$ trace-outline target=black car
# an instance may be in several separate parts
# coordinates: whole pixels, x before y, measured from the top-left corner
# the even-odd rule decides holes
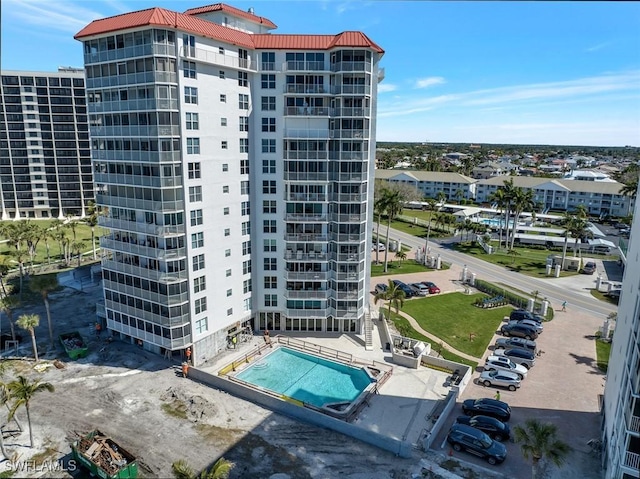
[[[507,422],[510,418],[511,409],[507,403],[489,398],[481,398],[479,399],[469,399],[464,401],[462,405],[463,412],[468,416],[472,416],[481,415],[493,417],[503,422]]]
[[[456,423],[468,425],[484,432],[497,441],[501,442],[510,438],[510,427],[496,418],[482,415],[475,416],[460,416],[456,418]]]
[[[524,338],[529,340],[533,340],[538,337],[538,333],[532,328],[526,325],[515,322],[510,322],[502,326],[500,330],[504,336],[512,336]]]
[[[537,349],[537,345],[535,341],[529,340],[523,338],[515,337],[511,337],[509,338],[498,338],[495,343],[493,350],[518,348],[525,349],[535,352]]]
[[[511,312],[509,319],[512,320],[521,320],[526,319],[535,321],[541,323],[545,321],[543,317],[523,309],[519,309]]]
[[[485,433],[473,427],[462,424],[454,424],[448,433],[447,440],[451,445],[454,450],[459,451],[464,450],[470,453],[486,459],[488,463],[492,465],[502,463],[506,457],[506,447],[499,442],[493,440]]]
[[[392,280],[395,285],[401,290],[405,293],[405,297],[409,298],[415,296],[416,294],[414,290],[409,286],[405,283],[399,280]]]

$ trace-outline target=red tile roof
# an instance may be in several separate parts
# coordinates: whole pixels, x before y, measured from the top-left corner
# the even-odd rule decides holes
[[[232,15],[242,17],[271,28],[278,28],[275,24],[266,18],[256,15],[222,3],[218,3],[216,4],[194,8],[186,10],[184,13],[188,15],[196,15],[216,11],[220,11],[227,12]]]
[[[176,29],[223,41],[227,43],[251,49],[289,49],[326,50],[336,47],[357,47],[370,48],[379,53],[385,52],[362,32],[348,31],[335,35],[269,34],[250,34],[226,27],[197,17],[192,14],[180,13],[162,8],[154,8],[123,14],[93,21],[74,36],[75,40],[81,38],[145,26],[156,26]]]

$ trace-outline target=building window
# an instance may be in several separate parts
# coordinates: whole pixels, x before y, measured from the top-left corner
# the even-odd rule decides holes
[[[204,235],[203,231],[198,233],[193,233],[191,236],[192,247],[193,249],[200,248],[204,246]]]
[[[198,130],[199,126],[198,113],[186,113],[186,129],[189,130]]]
[[[245,202],[241,202],[241,215],[244,216],[248,216],[250,213],[250,202],[248,201],[243,201]]]
[[[188,163],[188,178],[191,179],[197,179],[201,178],[201,166],[200,162],[192,162]]]
[[[245,159],[241,159],[243,160],[240,160],[240,173],[243,174],[249,174],[249,160]]]
[[[221,126],[226,127],[227,125],[227,118],[221,118]]]
[[[244,116],[240,116],[239,119],[239,131],[244,132],[248,132],[249,130],[249,118]]]
[[[251,279],[249,279],[243,281],[243,292],[244,294],[248,293],[252,291]]]
[[[231,255],[231,249],[226,249],[225,252],[225,257],[230,257]]]
[[[197,271],[205,268],[205,258],[204,254],[199,254],[201,255],[197,255],[192,258],[193,271]]]
[[[243,222],[241,225],[241,229],[242,235],[249,235],[250,233],[250,223],[248,220],[247,222]]]
[[[247,274],[251,273],[251,260],[245,260],[247,261],[243,261],[242,266],[243,264],[243,274]]]
[[[265,180],[262,182],[262,186],[263,194],[276,194],[276,181],[274,180]]]
[[[225,103],[226,103],[226,94],[220,94],[219,99],[220,97],[220,102]]]
[[[245,298],[243,301],[243,305],[244,309],[245,312],[253,310],[252,309],[252,301],[250,296],[249,298]]]
[[[261,141],[262,149],[262,153],[276,153],[276,140],[274,139],[262,139]]]
[[[225,71],[223,70],[219,70],[219,78],[221,79],[225,79]]]
[[[240,190],[241,194],[246,195],[250,194],[249,185],[250,184],[249,181],[241,181],[240,186],[241,186]]]
[[[277,276],[265,276],[264,279],[264,288],[267,289],[277,289]]]
[[[265,96],[261,97],[261,107],[262,111],[275,111],[276,109],[276,97],[268,96]]]
[[[275,89],[276,87],[276,83],[275,74],[262,74],[261,77],[261,87],[264,89]]]
[[[262,132],[275,132],[276,130],[276,118],[266,117],[268,118],[262,118]]]
[[[261,52],[261,69],[267,71],[271,71],[275,70],[275,52]]]
[[[195,36],[191,35],[183,34],[183,42],[184,56],[191,57],[195,57]],[[160,30],[156,30],[157,32]]]
[[[199,334],[205,333],[208,329],[208,320],[207,318],[203,318],[195,321],[195,325],[196,333]]]
[[[208,298],[204,297],[203,298],[199,298],[194,301],[195,313],[196,314],[202,313],[203,312],[207,310],[207,299]]]
[[[241,138],[240,137],[239,142],[240,153],[249,153],[249,139],[247,138]]]
[[[248,85],[248,74],[247,72],[239,71],[238,74],[238,86],[245,87],[249,86]]]
[[[228,194],[229,192],[229,186],[227,185],[223,185],[222,190],[222,191],[224,194]]]
[[[277,212],[276,209],[276,201],[274,200],[264,200],[263,203],[263,213],[266,214],[274,214]]]
[[[229,165],[227,163],[223,163],[222,166],[222,171],[224,172],[228,172],[229,168]]]
[[[244,241],[242,244],[242,255],[247,255],[251,254],[251,242],[249,241]]]
[[[225,228],[224,231],[224,236],[226,237],[230,236],[230,228]]]
[[[228,310],[227,308],[226,315],[229,316],[233,315],[233,308],[229,308]]]
[[[195,62],[187,61],[183,61],[183,65],[184,77],[187,78],[196,78],[196,64]]]
[[[226,149],[224,150],[228,149],[228,142],[226,140],[222,140],[224,141],[221,141],[221,149]]]
[[[239,94],[239,109],[244,110],[248,110],[249,108],[249,95],[245,94]],[[275,101],[275,96],[274,99]]]
[[[191,226],[203,225],[203,213],[201,209],[197,209],[199,210],[194,210],[190,211],[190,222]]]
[[[192,202],[198,202],[202,201],[202,187],[200,186],[191,186],[193,187],[189,187],[189,201]]]
[[[232,271],[231,269],[227,269],[225,275],[226,273],[226,277],[231,277],[232,275]]]
[[[265,307],[276,307],[277,305],[277,295],[273,294],[266,294],[264,297],[264,303]]]
[[[263,220],[263,232],[266,233],[277,233],[276,222],[275,220]]]
[[[275,174],[276,172],[276,160],[262,160],[262,168],[263,174]]]
[[[275,258],[264,258],[264,271],[273,271],[277,270],[277,259]]]
[[[223,210],[223,215],[229,215],[230,213],[230,211],[229,207],[224,207]]]
[[[225,53],[225,49],[223,47],[219,47],[219,53],[220,55],[224,55]],[[228,22],[227,23],[226,18],[225,16],[225,20],[224,24],[227,24]]]
[[[184,99],[185,103],[192,104],[197,104],[198,102],[198,93],[197,88],[191,87],[184,87],[185,97]]]
[[[199,138],[187,138],[187,154],[200,154],[200,145]]]
[[[193,287],[194,293],[197,293],[205,290],[206,288],[206,277],[204,276],[199,276],[201,277],[194,278],[193,283],[194,283]]]
[[[277,246],[277,240],[273,239],[264,239],[263,242],[263,251],[266,252],[276,252]]]

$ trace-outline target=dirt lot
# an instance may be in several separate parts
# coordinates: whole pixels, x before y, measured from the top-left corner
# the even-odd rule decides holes
[[[64,361],[65,369],[51,367],[41,374],[33,369],[33,362],[13,360],[4,381],[19,373],[55,385],[55,393],[42,392],[33,398],[31,408],[35,447],[30,449],[25,409],[17,413],[25,432],[18,433],[13,422],[4,427],[6,447],[16,460],[25,461],[37,453],[36,461],[63,459],[67,465],[70,458],[69,440],[98,427],[140,460],[142,477],[171,477],[171,462],[184,458],[196,471],[206,467],[222,456],[237,464],[230,477],[268,477],[276,473],[286,473],[280,478],[326,478],[340,476],[355,478],[371,478],[410,477],[418,461],[400,458],[342,435],[298,422],[179,376],[177,364],[116,340],[110,344],[92,335],[96,299],[100,297],[100,286],[84,284],[84,292],[68,288],[52,295],[51,304],[55,335],[78,329],[89,341],[91,355],[78,361],[67,361],[59,344],[57,351],[41,355],[47,360],[58,358]],[[36,332],[41,353],[49,346],[44,306],[35,304],[17,312],[16,316],[27,312],[41,314],[41,324]],[[45,473],[33,470],[28,475],[43,477],[69,477],[68,472]],[[0,462],[0,472],[11,468],[11,461]],[[72,473],[78,477],[86,476],[86,471]],[[25,354],[31,355],[30,348],[25,348]],[[8,330],[5,317],[3,327]]]

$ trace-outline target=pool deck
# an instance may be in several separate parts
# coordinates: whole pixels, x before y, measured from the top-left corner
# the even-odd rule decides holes
[[[301,333],[288,332],[280,335],[291,337],[351,354],[356,358],[365,360],[382,362],[393,367],[393,374],[382,386],[378,393],[368,400],[369,405],[362,410],[352,424],[368,431],[373,431],[392,438],[417,444],[424,430],[431,427],[431,415],[440,400],[446,397],[450,388],[444,385],[449,374],[424,367],[413,369],[391,363],[391,353],[384,351],[376,324],[374,323],[373,337],[374,345],[373,350],[367,352],[364,348],[364,337],[356,334],[320,333],[314,332],[313,338]],[[199,368],[211,374],[217,374],[218,370],[264,344],[262,338],[258,337],[252,341],[239,345],[237,350],[229,350]]]

